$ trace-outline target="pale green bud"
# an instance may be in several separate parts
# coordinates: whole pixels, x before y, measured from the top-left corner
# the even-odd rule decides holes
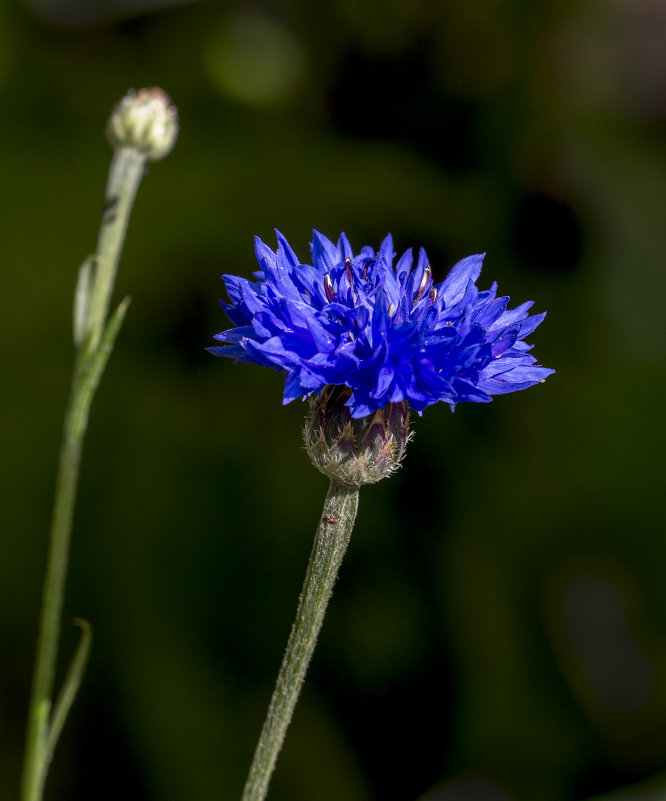
[[[314,465],[336,483],[357,486],[376,482],[390,475],[398,469],[407,444],[413,435],[409,429],[410,416],[407,402],[391,403],[370,415],[360,418],[352,418],[346,403],[352,391],[345,387],[334,386],[325,388],[319,397],[310,398],[310,410],[307,416],[303,433],[306,449]]]
[[[108,137],[114,147],[131,147],[143,154],[148,160],[156,160],[165,156],[172,148],[176,140],[178,132],[178,117],[176,108],[171,104],[168,95],[158,87],[149,89],[131,90],[116,106],[110,118],[107,128]]]

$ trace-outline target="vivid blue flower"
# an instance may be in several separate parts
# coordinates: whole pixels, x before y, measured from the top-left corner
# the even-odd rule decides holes
[[[443,400],[453,409],[459,401],[490,402],[493,395],[521,390],[543,381],[553,370],[537,365],[524,339],[534,331],[546,314],[528,315],[532,301],[508,310],[509,297],[496,297],[497,284],[482,292],[476,286],[485,254],[470,256],[457,263],[442,282],[434,284],[425,251],[421,248],[415,261],[410,248],[394,264],[393,237],[387,236],[376,253],[366,246],[355,256],[346,235],[341,234],[336,245],[314,230],[310,264],[301,263],[284,237],[277,231],[278,249],[274,252],[256,237],[255,251],[261,270],[254,273],[256,282],[232,275],[223,275],[230,303],[220,302],[234,326],[214,337],[226,344],[208,349],[214,354],[263,365],[286,373],[283,403],[320,392],[326,385],[343,385],[353,390],[347,403],[353,418],[364,417],[389,404],[405,400],[419,413],[430,405]]]

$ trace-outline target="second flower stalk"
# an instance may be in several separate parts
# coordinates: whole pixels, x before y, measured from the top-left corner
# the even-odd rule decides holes
[[[109,309],[118,265],[133,203],[148,160],[159,158],[169,152],[177,136],[177,113],[162,89],[149,89],[130,93],[115,107],[107,130],[114,152],[105,193],[105,202],[95,255],[85,261],[80,269],[74,300],[74,338],[76,357],[60,452],[50,533],[46,572],[43,588],[36,656],[29,707],[21,793],[21,801],[41,801],[50,762],[58,739],[82,679],[90,647],[91,629],[85,621],[78,621],[82,636],[57,697],[53,699],[72,526],[83,446],[92,401],[130,302],[126,298],[109,317]]]

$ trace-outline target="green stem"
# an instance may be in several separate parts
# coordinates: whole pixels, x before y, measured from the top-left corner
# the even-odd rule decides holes
[[[65,420],[57,475],[46,572],[43,590],[36,659],[30,702],[21,801],[40,801],[54,742],[51,717],[52,701],[73,515],[83,443],[92,400],[127,308],[127,301],[123,302],[107,325],[106,319],[118,263],[134,198],[146,159],[136,151],[121,148],[116,151],[111,165],[106,195],[107,200],[102,220],[95,259],[96,273],[91,283],[89,300],[85,301],[87,334],[79,348]],[[58,732],[64,722],[60,714],[57,724]]]
[[[146,160],[145,156],[136,149],[128,147],[120,147],[115,150],[106,187],[105,203],[96,251],[96,272],[87,320],[87,329],[91,337],[87,347],[88,353],[96,348],[101,338],[107,316],[118,264],[127,229],[130,214],[139,185],[144,173]]]
[[[316,534],[296,615],[268,711],[257,746],[242,797],[242,801],[264,801],[270,779],[299,695],[333,589],[341,563],[348,545],[358,507],[359,487],[335,484],[332,480],[325,500],[321,519]]]

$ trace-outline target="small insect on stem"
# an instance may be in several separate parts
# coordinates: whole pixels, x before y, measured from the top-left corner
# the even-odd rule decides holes
[[[323,515],[323,517],[324,521],[330,524],[339,524],[340,522],[340,518],[332,514],[328,513],[327,513]]]
[[[119,199],[117,195],[109,198],[104,204],[102,211],[102,219],[104,223],[109,224],[115,220],[116,216],[116,206],[118,205]]]

